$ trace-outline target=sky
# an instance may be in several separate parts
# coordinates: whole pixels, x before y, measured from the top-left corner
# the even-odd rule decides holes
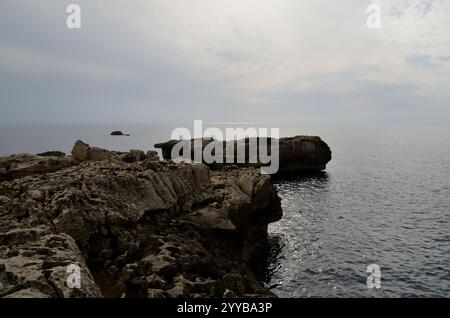
[[[192,0],[0,0],[0,123],[68,123],[169,122],[194,120],[244,122],[378,123],[397,124],[450,124],[450,0]],[[81,29],[69,29],[66,25],[68,14],[65,9],[73,2],[81,7]],[[374,3],[381,7],[381,28],[367,28],[368,6]]]

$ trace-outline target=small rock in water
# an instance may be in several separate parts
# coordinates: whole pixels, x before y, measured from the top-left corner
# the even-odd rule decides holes
[[[109,135],[114,136],[129,136],[129,134],[125,134],[121,131],[114,131]]]

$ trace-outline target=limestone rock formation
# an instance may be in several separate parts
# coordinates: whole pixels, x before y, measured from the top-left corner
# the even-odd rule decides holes
[[[320,137],[304,136],[281,138],[279,142],[280,166],[280,172],[284,173],[308,171],[321,171],[326,169],[326,165],[332,158],[332,153],[330,148]]]
[[[279,152],[279,164],[280,168],[277,173],[296,173],[321,171],[326,169],[326,165],[331,159],[332,152],[329,147],[320,137],[302,136],[295,136],[297,137],[282,138],[278,140],[278,146],[274,143],[272,138],[249,138],[236,141],[217,141],[209,138],[201,140],[200,143],[202,152],[207,146],[211,148],[215,145],[222,147],[224,158],[220,164],[214,163],[208,165],[213,169],[220,168],[226,164],[225,156],[231,152],[226,149],[234,149],[232,164],[242,162],[239,166],[261,166],[261,163],[250,164],[249,157],[250,141],[254,141],[258,149],[263,146],[268,147],[267,154],[271,154],[271,146],[273,143],[273,150]],[[185,140],[181,141],[173,140],[163,143],[156,144],[155,148],[161,149],[164,159],[168,160],[172,159],[172,149],[179,144],[190,144],[191,154],[181,154],[184,156],[194,160],[194,152],[196,148],[195,139],[190,140]],[[241,144],[246,152],[240,155],[237,150]]]
[[[0,297],[19,298],[25,297],[29,298],[84,297],[100,297],[101,293],[90,272],[80,251],[72,237],[63,233],[56,235],[49,229],[44,227],[32,229],[17,229],[0,233]],[[80,288],[71,288],[67,285],[68,275],[67,269],[72,263],[80,268]]]
[[[105,160],[117,163],[121,161],[120,157],[115,153],[101,148],[95,147],[91,147],[87,144],[80,140],[77,140],[71,152],[74,159],[80,161],[103,161]]]
[[[78,140],[72,152],[73,157],[40,157],[28,155],[12,156],[0,159],[0,166],[6,171],[0,185],[0,297],[245,297],[275,296],[256,280],[245,264],[255,245],[267,235],[267,224],[281,219],[280,201],[271,183],[270,176],[261,176],[255,168],[227,167],[220,171],[212,171],[204,164],[180,164],[143,158],[140,151],[129,156],[140,160],[129,163],[120,160],[119,154],[92,147]],[[81,288],[71,288],[67,284],[67,267],[72,264],[78,265],[81,273]],[[40,159],[45,164],[36,164]]]
[[[0,157],[0,182],[6,180],[10,180],[18,178],[22,178],[31,175],[52,173],[71,166],[75,164],[74,159],[67,157],[45,157],[26,154],[19,154],[17,155],[13,155],[6,157]]]

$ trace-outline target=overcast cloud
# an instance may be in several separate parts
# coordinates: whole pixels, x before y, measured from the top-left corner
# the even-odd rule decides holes
[[[340,1],[318,0],[52,0],[1,0],[0,8],[0,122],[141,122],[193,120],[226,121],[357,122],[450,124],[450,0],[346,0]],[[82,11],[82,29],[72,31],[66,27],[66,6],[71,3],[80,4]],[[366,8],[373,2],[382,7],[382,29],[368,29]]]

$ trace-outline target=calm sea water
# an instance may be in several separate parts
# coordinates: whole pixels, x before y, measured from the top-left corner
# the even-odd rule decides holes
[[[282,199],[284,219],[270,226],[270,239],[265,251],[266,262],[259,263],[258,272],[275,293],[283,297],[450,297],[450,127],[423,127],[283,124],[280,129],[283,136],[302,134],[320,135],[333,149],[333,158],[324,175],[298,178],[287,181],[279,181],[276,185]],[[36,153],[48,150],[61,150],[69,152],[75,140],[80,139],[93,145],[115,150],[152,149],[154,143],[168,140],[172,129],[181,125],[155,124],[87,125],[0,125],[0,154],[28,152]],[[365,270],[369,264],[378,264],[381,269],[381,288],[370,290],[366,284],[368,274]],[[132,135],[129,137],[110,137],[109,132],[119,129]],[[260,126],[275,127],[280,125],[264,124]],[[192,130],[192,124],[184,125]]]

